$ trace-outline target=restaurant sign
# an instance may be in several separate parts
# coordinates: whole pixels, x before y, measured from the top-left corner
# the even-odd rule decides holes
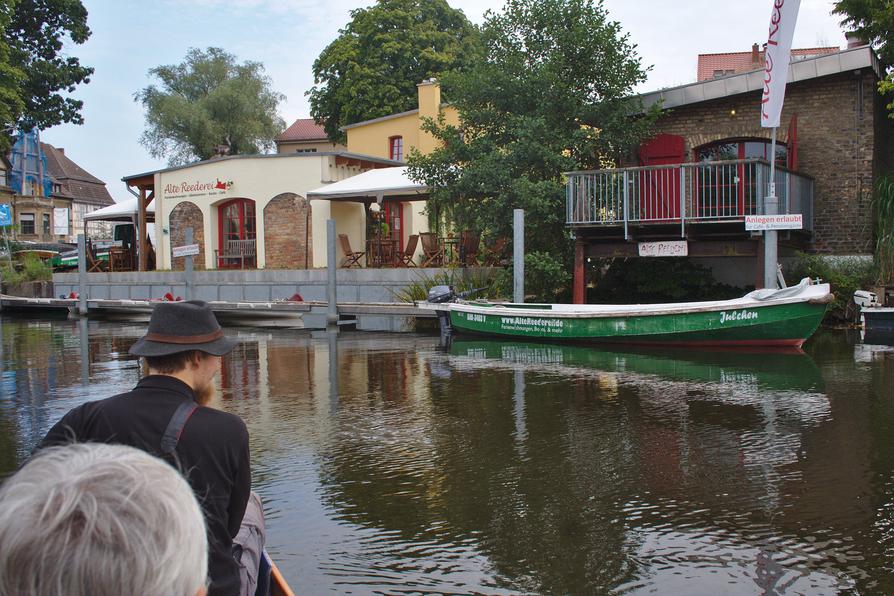
[[[684,257],[688,256],[688,245],[687,241],[664,241],[662,242],[640,242],[638,245],[638,253],[640,257]]]
[[[168,199],[185,198],[196,198],[200,197],[224,195],[233,186],[233,181],[222,181],[218,178],[213,181],[185,181],[175,184],[170,183],[165,185],[163,191],[164,197]]]

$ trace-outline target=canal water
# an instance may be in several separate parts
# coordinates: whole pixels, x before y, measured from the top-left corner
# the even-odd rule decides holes
[[[438,348],[436,336],[317,333],[230,329],[240,346],[224,360],[216,406],[243,417],[251,434],[254,487],[266,501],[269,549],[292,585],[302,594],[469,594],[894,594],[894,348],[864,344],[854,333],[823,331],[807,344],[805,353],[602,349],[458,339],[447,352]],[[144,326],[92,321],[4,319],[0,328],[0,477],[18,467],[50,426],[74,405],[131,388],[140,376],[139,363],[126,354]]]

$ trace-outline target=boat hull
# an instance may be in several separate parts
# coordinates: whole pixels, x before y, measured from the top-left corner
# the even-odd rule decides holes
[[[519,338],[566,342],[609,342],[629,344],[645,344],[736,347],[743,346],[800,346],[817,330],[825,312],[826,304],[820,301],[805,301],[783,304],[750,305],[745,307],[643,315],[557,316],[547,311],[540,312],[529,310],[514,312],[504,308],[482,308],[469,305],[450,305],[450,322],[455,332],[497,337]]]

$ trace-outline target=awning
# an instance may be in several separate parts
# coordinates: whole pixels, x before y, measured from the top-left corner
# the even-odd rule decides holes
[[[407,176],[407,166],[374,169],[331,184],[320,187],[307,193],[307,199],[318,199],[363,202],[367,202],[371,199],[381,202],[384,198],[397,197],[404,201],[421,200],[428,200],[428,186],[413,181]]]
[[[93,211],[82,217],[86,221],[120,221],[133,222],[138,216],[138,202],[137,198],[131,198],[106,207]],[[147,207],[147,216],[149,221],[154,220],[155,204],[153,200]]]

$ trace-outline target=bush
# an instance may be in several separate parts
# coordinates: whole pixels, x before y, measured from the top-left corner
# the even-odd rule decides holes
[[[36,256],[31,254],[27,254],[19,261],[14,261],[11,267],[8,261],[0,268],[0,273],[4,284],[13,285],[26,282],[37,281],[48,281],[52,280],[52,267],[47,263]]]
[[[829,283],[836,298],[825,315],[827,320],[844,321],[852,318],[853,310],[853,295],[856,290],[870,288],[878,277],[877,265],[870,260],[844,257],[832,257],[820,255],[799,253],[797,261],[792,268],[793,279],[798,280],[804,277],[818,278]]]
[[[505,297],[505,292],[501,273],[493,273],[488,271],[460,269],[451,269],[430,277],[420,272],[418,279],[407,286],[397,291],[391,291],[397,301],[413,303],[411,302],[426,300],[430,289],[435,286],[440,285],[453,286],[456,292],[463,292],[478,288],[485,288],[472,297],[495,299],[501,299]]]
[[[875,257],[878,268],[878,281],[882,284],[891,283],[894,279],[894,184],[886,177],[881,177],[878,181],[873,198],[873,203],[875,219],[875,232],[876,238]]]

